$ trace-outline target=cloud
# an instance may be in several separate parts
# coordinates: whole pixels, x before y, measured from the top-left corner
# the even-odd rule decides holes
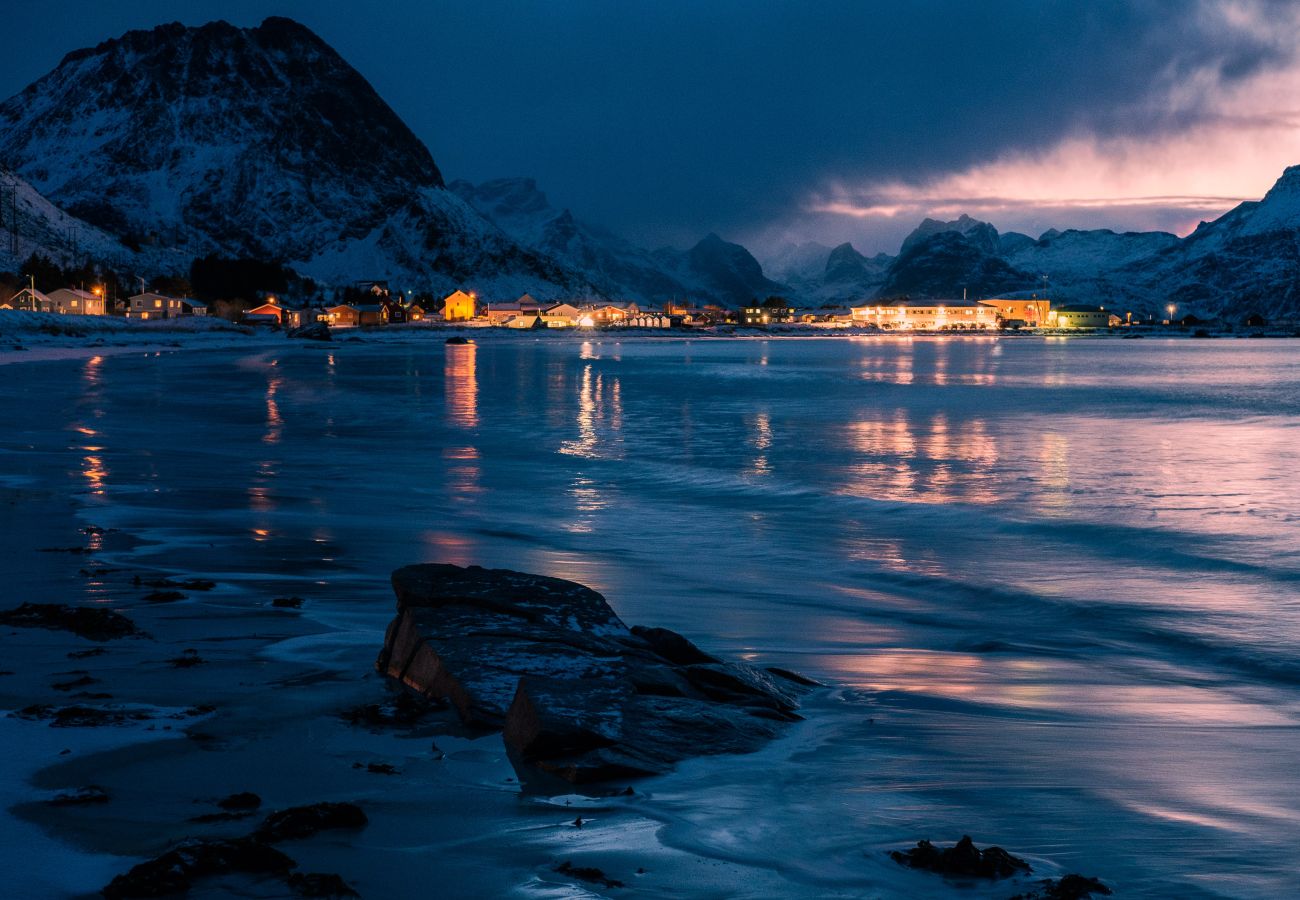
[[[1152,91],[1119,110],[1103,126],[1084,124],[1045,148],[1003,150],[989,159],[922,178],[832,180],[808,195],[803,213],[855,221],[949,217],[962,212],[994,220],[1004,228],[1042,219],[1049,213],[1065,217],[1060,225],[1164,227],[1183,233],[1243,200],[1261,197],[1286,166],[1300,162],[1300,112],[1294,105],[1300,92],[1300,61],[1297,57],[1300,9],[1266,2],[1200,3],[1194,10],[1194,29],[1202,38],[1194,65],[1176,57],[1163,68]]]

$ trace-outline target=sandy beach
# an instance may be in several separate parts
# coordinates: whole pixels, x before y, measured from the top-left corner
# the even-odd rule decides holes
[[[279,845],[306,872],[334,873],[363,896],[417,894],[435,883],[448,896],[948,897],[955,888],[886,855],[921,839],[997,843],[1034,864],[1034,879],[1078,872],[1101,877],[1130,896],[1272,897],[1293,877],[1274,859],[1291,824],[1293,729],[1285,649],[1262,637],[1293,594],[1285,427],[1257,414],[1249,447],[1221,414],[1223,392],[1261,409],[1287,408],[1287,342],[996,339],[542,339],[484,332],[469,347],[396,329],[316,344],[264,333],[191,343],[7,366],[0,486],[7,601],[107,608],[128,616],[143,635],[96,642],[59,630],[1,626],[0,735],[10,749],[0,834],[33,862],[9,875],[15,895],[83,897],[186,838],[245,836],[271,811],[327,801],[357,803],[370,823]],[[803,699],[803,720],[756,754],[688,760],[668,775],[596,790],[523,791],[498,734],[469,733],[449,710],[387,723],[394,690],[373,669],[395,606],[388,574],[418,561],[497,566],[567,578],[597,588],[628,623],[671,627],[715,654],[807,673],[829,685]],[[284,879],[239,877],[202,884],[195,896],[285,896]],[[1195,512],[1223,489],[1253,498],[1224,530]],[[1204,648],[1202,669],[1179,677],[1160,654],[1191,640]],[[54,726],[59,710],[80,705],[111,724]],[[230,817],[218,802],[243,791],[260,797],[258,809]],[[1035,883],[1016,878],[971,893],[1000,900]],[[599,869],[621,889],[573,876],[573,867]],[[1124,512],[1157,496],[1160,521]],[[1173,563],[1198,573],[1194,587],[1160,567]],[[1135,451],[1130,464],[1109,450],[1116,442]]]

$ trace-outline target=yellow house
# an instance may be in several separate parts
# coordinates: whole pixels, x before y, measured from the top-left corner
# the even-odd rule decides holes
[[[476,314],[476,300],[475,295],[458,290],[444,299],[443,318],[447,321],[466,321],[474,318]]]

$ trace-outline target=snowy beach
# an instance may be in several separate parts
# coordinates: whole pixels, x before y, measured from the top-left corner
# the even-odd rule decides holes
[[[37,863],[13,876],[18,894],[86,894],[185,835],[243,835],[260,817],[200,822],[223,796],[252,790],[269,810],[327,800],[359,803],[371,824],[283,846],[305,871],[337,872],[363,895],[405,895],[434,882],[454,896],[945,897],[956,891],[939,876],[902,869],[886,853],[924,839],[1000,844],[1034,864],[1034,876],[965,892],[1001,898],[1068,871],[1101,877],[1124,896],[1274,897],[1297,888],[1287,849],[1297,829],[1296,671],[1295,428],[1300,371],[1290,342],[891,338],[805,340],[541,339],[503,335],[460,346],[396,330],[377,339],[308,344],[276,336],[214,333],[205,352],[105,354],[6,367],[0,445],[8,602],[95,603],[127,614],[146,635],[96,643],[64,632],[4,627],[3,708],[77,704],[138,710],[149,717],[120,726],[61,727],[17,717],[0,720],[16,755],[3,789],[9,810],[0,832]],[[394,728],[346,714],[393,696],[373,666],[394,607],[389,572],[421,560],[499,566],[571,579],[599,589],[627,622],[673,627],[712,652],[805,672],[828,685],[805,700],[804,720],[757,754],[696,759],[619,797],[523,792],[497,735],[475,736],[442,712]],[[597,867],[626,886],[611,889],[554,871],[564,862]],[[93,784],[109,794],[104,803],[53,806],[44,801]],[[237,884],[251,896],[276,896],[276,885]]]

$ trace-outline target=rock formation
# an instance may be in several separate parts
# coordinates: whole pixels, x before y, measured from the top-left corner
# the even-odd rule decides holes
[[[796,719],[796,694],[807,682],[791,673],[764,671],[711,656],[674,631],[625,626],[599,593],[573,582],[510,571],[448,565],[416,565],[397,570],[392,577],[399,613],[390,625],[376,668],[423,696],[449,699],[465,723],[500,731],[521,775],[534,768],[579,783],[663,773],[682,759],[699,755],[750,752],[778,734],[784,724]]]

